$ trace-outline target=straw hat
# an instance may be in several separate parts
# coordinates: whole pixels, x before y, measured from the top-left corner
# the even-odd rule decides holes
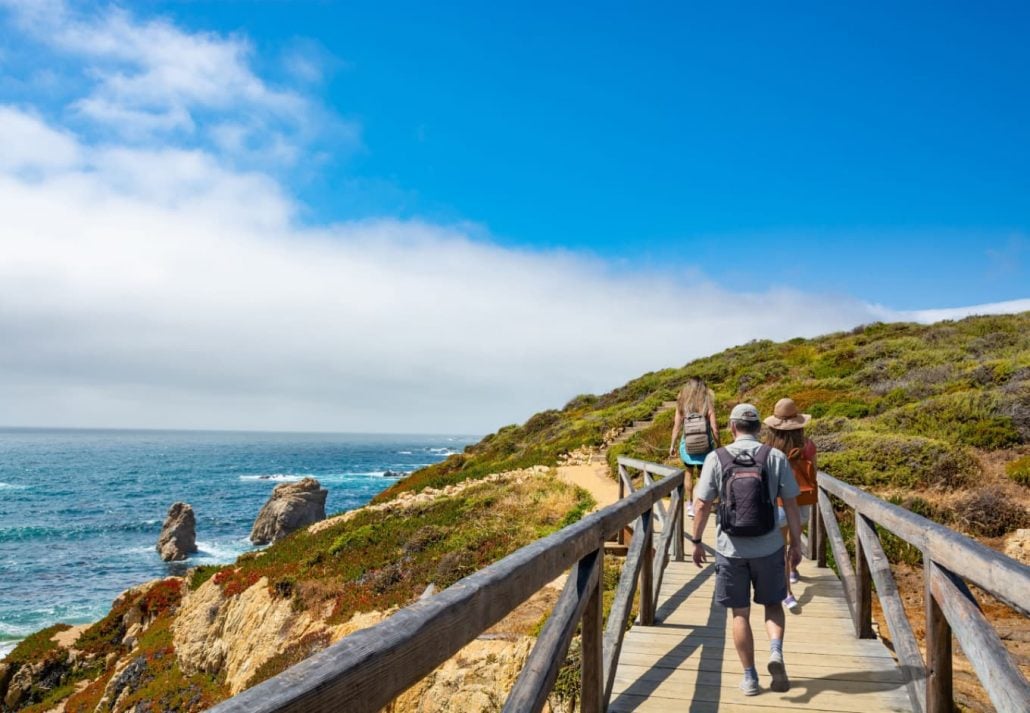
[[[783,398],[778,401],[774,408],[774,415],[767,417],[763,422],[768,426],[780,430],[795,430],[803,428],[811,419],[811,415],[807,414],[799,414],[795,402],[790,398]]]

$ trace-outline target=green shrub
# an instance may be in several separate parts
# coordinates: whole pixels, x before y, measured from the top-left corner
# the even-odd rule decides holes
[[[1011,462],[1006,465],[1006,474],[1010,479],[1019,484],[1026,487],[1030,487],[1030,454],[1019,458]]]
[[[985,449],[997,449],[1020,442],[1020,435],[1012,419],[1002,413],[1005,399],[993,393],[981,391],[963,391],[930,398],[919,403],[903,406],[884,413],[876,419],[876,426],[884,430],[907,432]]]
[[[860,486],[889,486],[901,488],[922,487],[939,487],[950,488],[961,487],[973,481],[979,472],[979,465],[964,449],[946,442],[915,436],[865,431],[855,431],[839,435],[840,451],[819,454],[820,468],[844,481]]]

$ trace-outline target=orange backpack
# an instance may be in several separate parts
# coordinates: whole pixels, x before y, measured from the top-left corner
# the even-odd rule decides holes
[[[797,496],[797,504],[800,506],[816,504],[817,500],[816,470],[814,462],[804,457],[802,448],[793,448],[787,456],[801,493]]]

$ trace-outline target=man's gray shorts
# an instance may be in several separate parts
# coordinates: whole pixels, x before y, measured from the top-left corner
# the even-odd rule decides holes
[[[750,606],[749,597],[751,586],[754,585],[754,603],[764,605],[779,604],[787,597],[785,570],[785,553],[782,547],[777,552],[766,556],[754,558],[728,558],[716,552],[716,602],[728,608],[745,608]]]

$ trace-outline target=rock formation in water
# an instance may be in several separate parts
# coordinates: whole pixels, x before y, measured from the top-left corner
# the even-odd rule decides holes
[[[178,502],[171,506],[156,545],[157,550],[164,561],[178,561],[186,559],[189,555],[197,552],[196,539],[196,525],[195,516],[192,508],[188,503]]]
[[[276,541],[297,530],[326,518],[325,505],[328,491],[322,488],[315,478],[305,478],[299,482],[281,484],[275,487],[269,499],[262,508],[251,531],[250,540],[255,544],[263,545]]]

